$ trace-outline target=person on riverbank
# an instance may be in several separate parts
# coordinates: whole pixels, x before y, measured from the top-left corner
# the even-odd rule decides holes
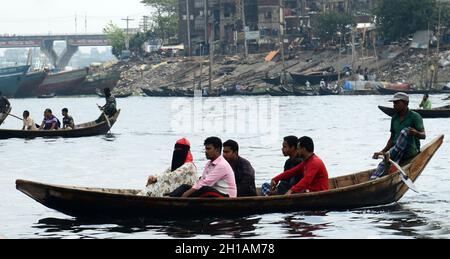
[[[314,143],[312,139],[306,136],[299,139],[298,150],[299,156],[304,160],[300,164],[293,168],[284,172],[272,179],[270,186],[271,192],[280,195],[290,195],[294,194],[324,191],[329,190],[329,176],[325,165],[321,159],[314,153]],[[302,179],[283,194],[278,191],[278,186],[281,181],[288,181],[297,176],[302,176]],[[266,192],[265,195],[269,195]]]
[[[409,96],[405,93],[399,92],[401,93],[396,93],[390,101],[394,103],[395,114],[392,118],[391,123],[391,130],[390,128],[391,135],[385,148],[381,152],[377,152],[373,155],[373,159],[379,159],[379,157],[388,154],[391,160],[401,165],[405,162],[415,157],[420,151],[420,140],[426,139],[425,129],[422,117],[416,112],[410,110],[408,106],[409,104]],[[385,175],[386,170],[386,165],[384,161],[379,164],[379,165],[375,172],[370,176],[372,181]]]
[[[183,185],[169,195],[171,197],[182,197],[187,198],[187,197],[210,198],[224,198],[228,197],[233,198],[237,197],[237,188],[233,170],[230,165],[222,155],[222,141],[216,137],[210,137],[205,140],[204,144],[206,157],[209,161],[206,165],[201,179],[193,186]]]
[[[22,130],[28,131],[33,130],[37,130],[37,129],[36,125],[34,121],[30,115],[29,111],[25,110],[23,113],[23,126]]]
[[[429,98],[429,94],[425,94],[423,97],[423,99],[420,105],[419,104],[419,108],[421,108],[425,110],[431,110],[432,108],[432,104],[430,99]]]
[[[50,109],[46,109],[44,113],[44,119],[40,127],[40,130],[58,130],[60,127],[60,123],[58,119],[52,114],[52,110]]]
[[[237,142],[232,140],[227,140],[223,145],[223,156],[233,169],[237,188],[237,197],[246,197],[257,196],[255,181],[255,171],[250,162],[244,158],[239,155],[239,146]]]
[[[2,95],[2,93],[0,90],[0,118],[3,118],[5,114],[9,109],[11,105],[8,99]]]
[[[141,192],[140,195],[154,197],[163,197],[169,194],[182,185],[193,185],[198,182],[199,177],[197,172],[197,168],[194,162],[193,156],[190,150],[191,144],[189,140],[184,138],[177,141],[174,148],[171,167],[158,176],[150,176],[148,179],[146,189]]]
[[[68,110],[67,108],[63,108],[62,110],[63,120],[63,129],[74,129],[75,127],[75,125],[73,117],[68,114]]]

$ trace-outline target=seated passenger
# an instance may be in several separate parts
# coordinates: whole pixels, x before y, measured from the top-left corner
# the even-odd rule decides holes
[[[65,108],[63,110],[62,108],[63,122],[63,129],[74,129],[75,127],[74,121],[73,117],[68,115],[68,110],[69,109]]]
[[[31,117],[29,111],[28,112],[27,110],[23,112],[23,126],[22,130],[27,130],[25,131],[33,130],[37,130],[37,129],[36,125],[34,121]]]
[[[194,186],[187,185],[183,185],[169,195],[172,197],[181,197],[218,198],[230,197],[234,198],[237,197],[237,189],[233,170],[230,165],[221,154],[222,150],[222,141],[216,137],[212,137],[205,140],[205,152],[206,158],[210,161],[206,164],[205,169],[201,178]]]
[[[50,109],[46,109],[44,113],[44,119],[40,127],[40,130],[58,130],[60,127],[60,123],[58,119],[52,114],[52,110]]]
[[[171,167],[158,176],[150,176],[148,180],[146,189],[139,194],[143,196],[158,197],[164,197],[172,192],[181,185],[185,184],[193,186],[198,180],[197,168],[194,163],[192,154],[190,150],[190,141],[184,138],[176,142],[173,154],[172,163]]]
[[[257,196],[256,190],[255,179],[255,171],[250,162],[239,155],[239,147],[238,143],[232,140],[227,140],[223,145],[223,156],[231,166],[234,172],[237,189],[237,197],[244,197]]]
[[[273,179],[270,186],[271,190],[276,192],[277,186],[280,181],[284,180],[286,181],[301,174],[304,177],[299,182],[290,188],[285,195],[290,195],[300,193],[316,192],[329,190],[329,179],[327,170],[322,160],[318,156],[314,154],[314,143],[312,139],[308,137],[303,137],[299,139],[298,152],[303,161],[301,164],[279,175]]]

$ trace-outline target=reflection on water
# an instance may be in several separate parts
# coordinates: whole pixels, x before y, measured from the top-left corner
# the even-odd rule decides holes
[[[371,158],[372,154],[384,146],[389,136],[390,119],[378,110],[377,105],[390,105],[385,96],[340,96],[336,97],[299,97],[273,98],[279,102],[279,125],[271,125],[279,129],[278,141],[272,142],[263,136],[249,132],[226,132],[212,126],[211,131],[175,132],[172,127],[172,103],[179,99],[161,98],[134,98],[118,100],[118,106],[122,108],[122,114],[108,135],[76,139],[57,139],[0,140],[0,233],[10,238],[244,238],[450,238],[450,194],[448,190],[450,158],[449,138],[432,160],[416,183],[421,193],[417,194],[409,192],[395,205],[360,210],[269,214],[238,218],[210,218],[198,220],[160,220],[138,219],[116,220],[94,220],[74,219],[44,207],[16,190],[14,184],[16,179],[27,179],[41,182],[64,185],[130,189],[142,189],[149,175],[161,173],[169,166],[175,141],[182,137],[190,138],[195,161],[200,173],[207,162],[202,148],[205,137],[216,135],[224,140],[235,139],[240,143],[240,155],[252,162],[256,172],[256,185],[260,186],[281,172],[285,159],[281,154],[282,137],[290,135],[308,135],[314,138],[317,154],[324,160],[330,175],[334,177],[369,169],[377,165]],[[99,116],[95,106],[96,98],[57,98],[46,100],[44,108],[42,102],[33,99],[15,100],[13,106],[16,111],[31,110],[33,118],[40,118],[42,109],[49,107],[56,110],[68,107],[76,121],[91,121]],[[450,130],[450,119],[424,120],[429,140]],[[217,111],[206,115],[204,123],[219,122],[227,117]],[[22,128],[21,122],[7,119],[1,128]],[[217,98],[213,101],[218,104],[225,100],[231,105],[248,99]],[[411,106],[418,106],[423,96],[411,96]],[[433,98],[435,106],[443,106],[439,101],[439,95]],[[251,97],[249,103],[259,98]]]
[[[250,238],[255,236],[254,231],[261,218],[237,218],[223,219],[213,218],[198,220],[175,220],[165,221],[144,219],[134,218],[136,219],[119,220],[115,219],[107,220],[60,219],[54,218],[46,218],[41,220],[32,227],[43,231],[36,234],[42,237],[49,238],[58,237],[53,233],[71,233],[81,238],[95,238],[95,236],[90,236],[85,233],[99,233],[97,232],[110,233],[113,238],[115,233],[131,235],[138,233],[161,233],[170,237],[177,238],[191,238],[202,235],[238,238]]]

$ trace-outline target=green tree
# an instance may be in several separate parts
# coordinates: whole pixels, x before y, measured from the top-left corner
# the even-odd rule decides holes
[[[142,47],[143,47],[143,45],[148,39],[148,38],[146,33],[140,33],[140,32],[138,33],[133,35],[130,40],[130,51],[131,51],[133,55],[138,56],[142,55],[144,51]]]
[[[154,15],[152,15],[152,21],[151,19],[153,25],[151,29],[157,37],[161,39],[165,42],[172,38],[177,37],[178,33],[178,0],[142,0],[141,2],[146,5],[154,9]]]
[[[112,52],[118,59],[125,48],[125,35],[124,30],[110,22],[104,29],[104,33],[106,34],[109,41],[111,42],[112,46]]]
[[[329,12],[320,14],[313,18],[312,23],[313,31],[315,35],[320,38],[321,42],[329,42],[333,40],[338,33],[338,32],[344,35],[351,31],[351,27],[357,25],[353,17],[353,16],[346,14],[334,12]]]
[[[379,0],[374,10],[374,14],[377,18],[377,24],[385,38],[389,40],[397,40],[405,37],[419,30],[433,29],[433,27],[437,22],[436,18],[438,10],[435,0]]]

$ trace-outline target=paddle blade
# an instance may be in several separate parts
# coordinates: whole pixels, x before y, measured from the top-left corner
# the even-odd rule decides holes
[[[401,166],[397,164],[397,163],[390,159],[391,164],[395,166],[400,172],[401,174],[402,180],[408,187],[410,189],[417,193],[419,193],[418,189],[417,188],[414,184],[413,182],[404,171],[401,167]]]

